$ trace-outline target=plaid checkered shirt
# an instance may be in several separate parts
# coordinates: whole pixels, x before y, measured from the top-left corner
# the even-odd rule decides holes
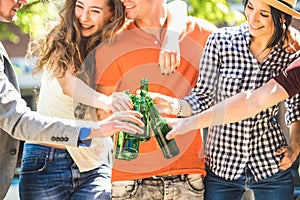
[[[279,44],[273,48],[269,56],[261,64],[254,58],[249,49],[251,39],[248,28],[248,24],[245,23],[237,27],[230,27],[222,28],[211,34],[206,45],[201,62],[201,67],[198,81],[190,96],[184,98],[192,107],[194,115],[205,110],[216,103],[243,91],[257,88],[261,86],[288,66],[299,54],[286,53],[281,44]],[[285,137],[276,118],[278,111],[278,104],[261,112],[255,116],[239,122],[218,126],[209,127],[209,135],[207,139],[205,161],[207,166],[217,175],[228,180],[234,180],[239,178],[248,166],[254,175],[256,180],[264,179],[273,175],[278,172],[281,157],[275,155],[275,151],[282,146],[288,144]],[[287,110],[286,115],[287,124],[300,119],[300,96],[297,95],[286,101]],[[221,112],[219,117],[223,117]]]

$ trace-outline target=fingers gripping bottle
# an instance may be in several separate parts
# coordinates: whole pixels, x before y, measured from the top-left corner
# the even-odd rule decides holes
[[[135,159],[138,155],[139,148],[140,138],[135,134],[124,132],[118,132],[118,133],[115,146],[115,158],[117,159],[126,160],[130,160]],[[141,102],[140,97],[137,97],[127,92],[124,93],[127,93],[133,102],[134,106],[134,110],[140,111],[140,104]]]
[[[167,122],[159,113],[153,102],[153,101],[148,95],[146,98],[147,103],[149,107],[149,110],[151,122],[151,127],[155,135],[157,141],[160,147],[165,158],[168,159],[172,158],[176,156],[180,153],[179,149],[174,139],[168,140],[166,138],[167,133],[171,130]]]

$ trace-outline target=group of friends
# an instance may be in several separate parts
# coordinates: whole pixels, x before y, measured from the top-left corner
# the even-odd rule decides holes
[[[0,158],[0,198],[4,199],[14,174],[18,155],[19,140],[25,140],[22,158],[19,187],[20,199],[114,199],[145,199],[161,200],[200,199],[215,200],[242,199],[245,192],[251,190],[255,200],[269,199],[282,200],[293,199],[293,181],[290,167],[299,154],[300,136],[300,72],[300,33],[290,26],[293,17],[300,19],[300,13],[295,10],[296,0],[243,0],[246,22],[238,26],[218,28],[206,20],[186,15],[186,3],[177,0],[167,4],[165,0],[66,0],[60,14],[60,19],[45,36],[29,44],[31,55],[38,58],[35,73],[42,73],[41,85],[37,108],[37,112],[31,111],[21,97],[16,76],[9,58],[1,43],[0,50],[0,102],[1,139]],[[164,158],[154,138],[140,144],[139,157],[130,161],[113,159],[114,145],[113,136],[120,131],[139,134],[144,131],[140,113],[132,111],[133,106],[131,100],[123,91],[128,90],[133,93],[138,91],[141,78],[149,78],[149,92],[161,114],[166,117],[172,129],[167,135],[168,139],[175,138],[181,154],[171,159]],[[0,0],[0,22],[14,22],[18,11],[23,5],[28,4],[28,0]],[[286,99],[286,121],[289,127],[290,137],[288,142],[277,119],[278,103]],[[209,127],[207,141],[203,140],[200,129]]]

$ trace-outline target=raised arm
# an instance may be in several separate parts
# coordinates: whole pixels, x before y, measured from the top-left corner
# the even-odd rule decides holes
[[[179,66],[180,60],[180,49],[179,45],[180,41],[180,35],[186,30],[187,12],[187,4],[183,1],[179,0],[175,0],[167,4],[168,15],[167,20],[168,25],[167,30],[164,41],[159,58],[159,64],[162,74],[167,75],[174,72],[175,68]]]
[[[127,109],[121,109],[121,110],[125,110],[132,107],[132,104],[130,100],[127,95],[122,92],[115,92],[113,93],[109,96],[102,93],[100,93],[93,89],[85,83],[80,79],[73,75],[70,71],[66,71],[65,75],[63,77],[57,78],[58,81],[61,87],[64,94],[69,96],[73,98],[74,100],[75,101],[94,107],[102,109],[103,111],[108,113],[114,109],[115,111],[114,107],[124,107]],[[116,109],[116,110],[120,110],[120,109]]]
[[[284,100],[289,97],[289,96],[285,89],[280,85],[273,79],[272,79],[264,85],[256,90],[243,92],[233,96],[217,104],[203,112],[193,116],[185,118],[179,119],[169,119],[172,129],[167,136],[168,139],[172,138],[177,135],[181,135],[191,130],[217,125],[226,124],[235,122],[240,121],[247,118],[255,115],[261,111],[278,103]]]
[[[137,133],[141,133],[144,131],[138,126],[143,126],[142,120],[137,119],[141,117],[141,114],[132,111],[115,113],[115,114],[105,121],[101,122],[97,122],[77,120],[71,120],[55,118],[44,116],[36,112],[31,111],[29,107],[27,107],[26,102],[22,99],[20,94],[10,82],[4,72],[2,62],[0,62],[0,117],[1,131],[4,131],[11,136],[20,140],[27,140],[45,142],[50,142],[58,144],[76,146],[78,145],[78,138],[81,127],[89,127],[93,128],[89,138],[98,137],[104,137],[112,135],[120,130],[125,131],[132,131]],[[57,138],[66,138],[66,140],[57,140],[53,141],[52,137]]]
[[[112,101],[111,97],[100,93],[94,90],[81,80],[75,76],[68,70],[67,70],[64,76],[59,78],[57,76],[57,79],[61,87],[64,94],[69,96],[73,98],[75,101],[91,106],[98,108],[101,108],[107,111],[111,110]]]

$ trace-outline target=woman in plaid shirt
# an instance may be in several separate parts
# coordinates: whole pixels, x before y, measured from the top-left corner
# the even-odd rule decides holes
[[[201,113],[189,117],[183,118],[169,119],[169,124],[173,129],[167,134],[167,139],[173,138],[177,135],[185,134],[190,131],[215,125],[226,124],[235,122],[254,116],[261,111],[297,94],[300,92],[300,57],[277,76],[268,81],[266,84],[254,90],[244,91],[220,102]],[[296,159],[300,151],[300,134],[293,134],[290,139],[289,146],[283,146],[275,152],[277,156],[283,154],[283,157],[280,162],[280,169],[285,170],[291,167],[293,163]],[[300,121],[296,122],[300,124]]]
[[[187,116],[204,111],[215,104],[240,92],[256,89],[277,75],[299,56],[299,53],[287,53],[284,44],[288,44],[288,28],[293,17],[300,18],[300,14],[291,7],[297,2],[293,0],[246,0],[244,3],[247,22],[239,26],[222,28],[213,33],[208,40],[203,54],[198,82],[191,95],[182,100],[170,99],[168,106],[171,112],[180,116]],[[232,199],[241,199],[244,192],[249,189],[253,189],[255,199],[276,199],[280,200],[293,199],[293,183],[290,169],[280,170],[279,166],[283,155],[276,156],[275,152],[283,146],[287,146],[287,142],[283,132],[275,118],[278,112],[278,104],[262,111],[253,117],[231,124],[210,127],[206,147],[206,159],[207,173],[205,180],[206,193],[205,199],[227,200]],[[300,118],[300,98],[299,94],[286,101],[287,109],[286,119],[290,127],[291,134],[297,134],[298,122]],[[289,152],[294,155],[299,152]],[[223,116],[218,116],[221,121]]]

